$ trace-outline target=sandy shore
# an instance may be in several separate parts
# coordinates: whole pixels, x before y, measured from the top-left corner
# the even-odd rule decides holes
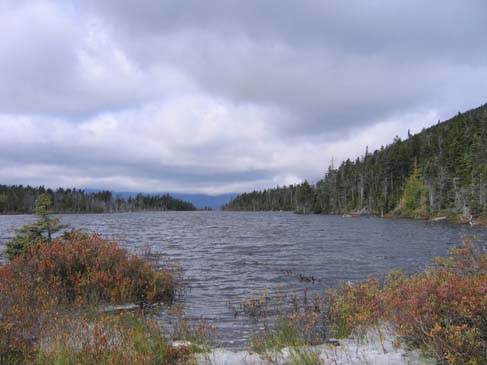
[[[323,364],[372,365],[431,365],[436,364],[435,360],[423,358],[418,351],[410,351],[397,344],[395,337],[391,332],[384,329],[369,330],[365,337],[340,340],[338,345],[327,344],[302,348],[288,348],[264,354],[258,354],[245,351],[235,352],[223,349],[216,349],[206,354],[198,355],[197,360],[199,365],[261,365],[292,364],[298,359],[311,355],[315,359],[319,358]]]

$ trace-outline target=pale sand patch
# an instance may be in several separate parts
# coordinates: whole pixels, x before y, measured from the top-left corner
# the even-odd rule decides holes
[[[431,365],[436,364],[436,360],[423,358],[417,351],[410,351],[401,346],[397,346],[396,338],[391,332],[384,329],[368,330],[365,336],[358,337],[341,340],[338,346],[330,344],[306,347],[296,349],[286,348],[280,351],[261,355],[244,351],[235,352],[223,349],[216,349],[207,354],[201,354],[197,356],[198,364],[203,365],[280,365],[297,363],[306,365],[306,362],[295,361],[306,354],[313,354],[320,359],[320,364],[363,365]]]

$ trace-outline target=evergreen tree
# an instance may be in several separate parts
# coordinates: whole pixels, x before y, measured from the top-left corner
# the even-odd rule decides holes
[[[82,190],[72,189],[64,189],[60,188],[55,191],[41,187],[36,188],[29,186],[14,186],[0,185],[0,214],[35,213],[35,202],[38,197],[43,194],[47,194],[52,202],[51,208],[53,212],[69,214],[72,213],[104,213],[138,211],[155,211],[178,210],[183,211],[196,210],[195,206],[189,202],[174,198],[168,194],[160,195],[149,195],[139,194],[136,199],[128,198],[127,200],[120,197],[114,197],[111,191],[92,192],[88,193]]]
[[[256,191],[240,195],[223,207],[228,210],[290,210],[300,212],[311,207],[311,211],[317,213],[339,214],[355,211],[379,214],[395,211],[403,200],[410,211],[419,210],[432,214],[447,210],[455,214],[469,214],[478,215],[487,213],[487,104],[480,107],[458,115],[451,119],[433,126],[414,135],[409,131],[407,140],[396,137],[392,144],[370,153],[367,148],[365,155],[353,161],[349,159],[345,161],[337,168],[330,166],[324,178],[311,187],[312,193],[302,193],[307,190],[306,183],[266,190],[266,196],[272,196],[274,203],[270,209],[261,192]]]
[[[61,230],[68,227],[68,225],[60,224],[59,218],[53,218],[48,214],[51,214],[50,208],[52,204],[49,195],[43,194],[36,199],[35,213],[38,217],[37,221],[29,225],[25,225],[19,229],[16,236],[6,244],[6,251],[7,257],[11,260],[17,256],[23,254],[31,245],[41,243],[50,243],[52,240],[52,235]]]

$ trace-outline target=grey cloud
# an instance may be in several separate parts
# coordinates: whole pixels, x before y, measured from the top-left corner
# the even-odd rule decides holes
[[[481,0],[465,2],[452,1],[428,2],[418,0],[405,2],[400,0],[386,1],[333,1],[305,0],[297,2],[293,0],[269,1],[252,0],[248,1],[230,0],[219,0],[208,2],[193,0],[182,2],[176,0],[166,1],[145,0],[141,1],[127,0],[109,0],[101,2],[92,2],[92,8],[136,36],[143,35],[152,35],[156,32],[169,32],[174,30],[197,29],[213,30],[217,33],[243,33],[257,39],[273,39],[302,46],[321,47],[333,45],[355,52],[371,53],[383,49],[398,48],[423,44],[431,46],[432,41],[443,47],[456,48],[474,44],[480,29],[486,30],[485,19],[486,3]]]
[[[185,90],[173,84],[198,84],[202,91],[241,103],[255,103],[279,108],[289,114],[290,121],[276,121],[278,131],[290,125],[288,133],[296,133],[296,120],[304,132],[314,133],[321,128],[367,124],[397,111],[409,109],[428,98],[434,103],[433,94],[447,94],[446,88],[455,88],[465,65],[475,69],[487,64],[487,50],[483,45],[483,35],[487,33],[487,5],[484,1],[427,3],[419,1],[301,1],[199,1],[108,1],[80,3],[68,11],[57,2],[40,2],[15,8],[7,17],[19,20],[3,27],[15,35],[4,43],[0,65],[9,71],[0,85],[1,105],[4,112],[86,114],[135,106]],[[109,68],[106,75],[86,74],[81,56],[92,36],[106,40],[91,52],[92,57]],[[118,62],[104,57],[118,57],[102,51],[110,47],[134,67],[130,75],[109,62]],[[457,67],[448,77],[438,71],[443,65]],[[173,74],[179,73],[175,80],[166,75],[156,76],[161,67]],[[480,88],[486,81],[472,81],[472,87]]]
[[[487,33],[487,4],[484,0],[456,1],[353,0],[349,1],[289,0],[272,1],[250,0],[181,1],[171,0],[116,0],[72,2],[39,1],[0,1],[0,32],[7,35],[0,40],[0,152],[5,172],[11,166],[26,166],[25,171],[13,170],[11,181],[47,171],[58,176],[58,183],[72,181],[81,184],[115,184],[148,189],[157,184],[188,191],[231,191],[320,177],[332,155],[342,158],[358,153],[354,145],[383,145],[413,125],[411,117],[422,119],[413,124],[419,128],[485,102],[487,91],[487,49],[484,38]],[[388,133],[370,137],[379,124]]]
[[[138,62],[149,65],[161,62],[177,64],[195,79],[204,91],[242,103],[248,102],[281,108],[289,117],[275,121],[277,133],[315,133],[324,129],[341,127],[348,130],[353,126],[370,124],[382,118],[413,109],[421,103],[443,109],[450,90],[458,88],[467,75],[466,66],[475,73],[487,64],[487,50],[483,45],[483,34],[487,34],[487,4],[483,1],[427,3],[418,1],[362,2],[282,1],[278,2],[240,1],[189,2],[157,1],[109,1],[96,4],[96,9],[113,22],[124,40],[125,47]],[[478,95],[482,95],[487,81],[482,74],[468,86],[479,90]],[[478,96],[474,100],[465,98],[456,102],[462,109],[482,102],[482,97]],[[450,68],[450,72],[441,72],[445,68]]]
[[[166,65],[160,65],[149,70],[141,70],[128,58],[116,40],[105,33],[104,26],[95,20],[80,13],[80,9],[74,9],[61,2],[53,1],[35,1],[31,2],[6,2],[0,14],[0,31],[5,36],[0,39],[0,66],[2,70],[0,81],[0,113],[61,116],[76,120],[88,117],[102,112],[132,108],[149,101],[163,97],[182,88],[186,90],[192,86],[191,80],[177,70]]]
[[[78,147],[59,146],[46,144],[39,144],[35,145],[23,146],[19,152],[19,146],[8,146],[0,147],[0,154],[5,157],[0,160],[4,165],[26,165],[31,164],[36,165],[57,166],[68,170],[75,167],[80,175],[109,176],[129,176],[134,175],[142,179],[166,180],[183,183],[188,183],[198,181],[203,184],[210,184],[215,181],[225,184],[235,181],[249,181],[269,179],[273,176],[274,171],[259,169],[243,169],[229,166],[223,171],[205,166],[190,165],[184,166],[168,162],[156,161],[150,158],[142,160],[138,159],[118,158],[112,151],[108,151],[104,154],[100,149],[86,152],[86,148]]]

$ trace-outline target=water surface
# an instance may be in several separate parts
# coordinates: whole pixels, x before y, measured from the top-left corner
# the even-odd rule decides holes
[[[446,254],[452,246],[460,244],[463,236],[476,234],[483,243],[487,240],[486,230],[448,224],[444,222],[429,222],[397,219],[361,218],[344,218],[337,216],[313,215],[297,215],[289,213],[200,212],[150,212],[146,213],[92,214],[62,216],[62,221],[76,228],[100,233],[106,237],[117,239],[124,246],[132,250],[150,245],[154,251],[162,252],[183,265],[190,290],[185,294],[185,304],[188,315],[195,319],[202,318],[218,326],[220,343],[231,348],[240,348],[244,346],[251,324],[243,318],[235,318],[228,307],[227,303],[237,303],[242,299],[265,289],[302,292],[305,287],[314,292],[320,292],[342,281],[359,280],[371,274],[380,274],[392,269],[402,268],[407,272],[415,272],[428,266],[434,257]],[[34,220],[34,216],[0,216],[0,245],[15,233],[14,229]],[[315,283],[303,282],[300,277],[315,277]]]

